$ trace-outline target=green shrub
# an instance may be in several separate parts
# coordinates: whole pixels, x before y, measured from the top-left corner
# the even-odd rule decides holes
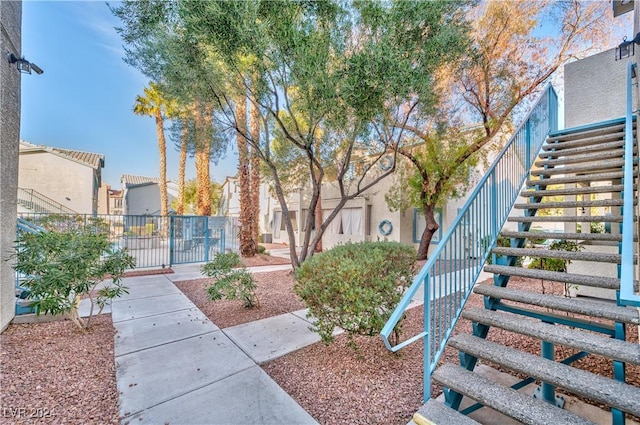
[[[258,245],[258,250],[256,251],[260,254],[270,255],[269,254],[269,253],[263,245]]]
[[[590,225],[590,232],[593,233],[605,233],[605,223],[603,222],[591,222]]]
[[[252,308],[258,306],[258,300],[255,292],[256,286],[254,278],[246,268],[238,268],[242,265],[239,254],[232,253],[218,253],[213,260],[202,267],[202,273],[211,278],[215,279],[213,283],[207,290],[208,298],[213,301],[223,299],[230,300],[234,300],[238,299],[242,300],[246,308]]]
[[[135,267],[135,259],[120,249],[112,249],[107,234],[96,232],[95,226],[89,223],[62,231],[53,231],[33,233],[19,232],[16,244],[16,261],[15,270],[27,276],[22,285],[29,289],[28,298],[33,299],[37,314],[65,314],[81,329],[89,328],[95,305],[99,306],[98,315],[110,300],[127,293],[127,289],[120,281],[125,269]],[[79,303],[83,297],[88,297],[91,303],[90,315],[86,320],[79,317],[78,312]],[[100,289],[96,288],[108,275],[114,283],[105,285]]]
[[[560,272],[567,272],[567,267],[571,262],[570,260],[554,258],[539,258],[537,257],[532,260],[528,267],[531,269],[537,269]],[[572,252],[580,251],[583,247],[576,242],[572,241],[559,240],[561,241],[556,241],[550,244],[549,249],[552,250],[562,250]]]
[[[404,290],[411,284],[416,253],[413,247],[393,242],[362,242],[338,246],[328,251],[317,254],[303,263],[297,271],[294,291],[302,298],[309,309],[309,314],[317,320],[312,328],[317,332],[326,345],[334,340],[332,333],[336,326],[343,328],[348,333],[350,342],[355,346],[351,335],[356,334],[372,336],[378,334],[401,298]],[[400,323],[396,329],[400,330]]]

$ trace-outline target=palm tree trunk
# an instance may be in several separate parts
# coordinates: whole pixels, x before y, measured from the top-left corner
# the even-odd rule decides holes
[[[252,231],[254,240],[259,242],[260,231],[259,227],[260,215],[260,185],[261,181],[260,174],[260,159],[257,153],[257,149],[252,146],[251,153],[251,201]],[[260,124],[262,119],[259,108],[255,102],[251,102],[251,137],[253,146],[259,146],[261,125]]]
[[[178,177],[179,181],[179,196],[177,210],[177,215],[184,215],[185,193],[185,181],[186,167],[187,151],[188,129],[188,119],[186,116],[183,120],[183,126],[181,136],[180,152]]]
[[[209,171],[210,149],[210,143],[209,132],[207,131],[205,119],[202,109],[202,104],[199,100],[196,105],[196,109],[194,116],[196,131],[196,144],[195,163],[196,173],[197,195],[197,214],[203,216],[207,216],[211,214],[210,205],[210,182]]]
[[[161,221],[161,226],[160,233],[162,237],[166,237],[168,229],[166,224],[166,218],[168,215],[168,200],[167,187],[166,164],[166,144],[163,125],[163,120],[161,110],[158,108],[155,114],[156,128],[158,143],[158,149],[160,157],[160,198],[161,208],[160,213],[162,218]]]
[[[252,257],[257,253],[257,248],[252,234],[251,197],[249,159],[249,154],[246,136],[247,132],[247,96],[241,95],[236,100],[237,143],[239,159],[238,168],[238,175],[240,187],[240,254],[244,257]]]

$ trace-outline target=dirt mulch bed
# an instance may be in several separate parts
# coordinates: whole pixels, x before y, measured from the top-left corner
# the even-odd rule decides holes
[[[10,325],[0,336],[0,381],[0,423],[23,424],[119,424],[118,395],[116,386],[113,343],[114,333],[110,315],[106,314],[95,318],[91,330],[81,333],[71,321],[63,321],[33,324]]]
[[[359,337],[355,339],[360,348],[357,354],[347,343],[346,334],[336,337],[336,342],[327,347],[318,343],[263,365],[264,370],[316,419],[323,424],[406,424],[422,404],[422,344],[418,342],[400,351],[398,355],[388,352],[379,337]],[[538,355],[540,351],[540,341],[494,328],[489,333],[488,339]],[[578,367],[611,377],[611,362],[597,356],[588,356],[577,363]],[[422,327],[422,308],[417,308],[408,312],[402,329],[406,338],[421,332]],[[508,286],[522,289],[540,286],[540,281],[512,278]],[[640,387],[640,367],[627,365],[627,381]],[[440,361],[458,364],[458,352],[448,347]],[[454,333],[471,333],[471,323],[462,318]],[[483,297],[472,294],[467,306],[483,307]],[[547,284],[545,290],[561,294],[561,285],[551,287]],[[558,349],[557,359],[573,354],[567,350]],[[637,343],[637,330],[629,329],[630,340]],[[436,397],[442,390],[434,385],[431,396]]]
[[[242,257],[241,260],[245,267],[251,267],[273,265],[280,265],[291,264],[291,259],[287,258],[280,257],[263,254],[258,254],[253,257]]]
[[[305,305],[299,297],[293,293],[294,279],[290,270],[254,273],[257,287],[256,294],[260,304],[258,308],[245,308],[240,300],[230,301],[223,300],[213,301],[208,300],[206,290],[211,283],[211,279],[207,278],[195,280],[174,282],[179,289],[215,324],[220,328],[224,328],[299,310],[304,309]]]

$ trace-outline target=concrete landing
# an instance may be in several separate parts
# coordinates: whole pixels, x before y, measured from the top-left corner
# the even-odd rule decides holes
[[[269,377],[241,347],[210,321],[173,284],[167,276],[176,277],[172,274],[125,278],[123,283],[130,288],[130,293],[112,303],[112,318],[116,330],[115,347],[116,376],[119,395],[119,406],[122,424],[204,423],[209,424],[281,424],[285,423],[314,424],[315,420]],[[295,321],[299,327],[308,327],[309,323],[292,314],[289,319]],[[258,353],[255,358],[267,358]],[[243,340],[242,346],[252,345]]]
[[[310,330],[311,322],[306,316],[306,309],[298,312],[285,314],[223,329],[224,333],[257,363],[261,364],[304,347],[320,341],[319,335]],[[336,334],[343,331],[337,329]]]

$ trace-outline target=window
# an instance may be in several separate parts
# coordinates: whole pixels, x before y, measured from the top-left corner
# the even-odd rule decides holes
[[[421,239],[423,233],[426,227],[426,221],[422,212],[420,208],[414,208],[413,231],[413,239],[414,243],[419,243]],[[439,227],[438,231],[434,234],[432,238],[431,243],[438,243],[442,236],[442,208],[436,208],[434,212],[434,220],[438,223]]]
[[[343,208],[337,215],[330,224],[328,229],[330,234],[355,235],[362,235],[362,225],[363,223],[362,208]],[[323,214],[327,216],[331,212],[326,210]]]
[[[274,238],[279,238],[281,231],[286,231],[286,225],[282,217],[282,211],[274,211],[274,216],[272,224],[272,229]],[[289,218],[291,222],[294,231],[298,231],[297,222],[297,211],[289,211]]]
[[[274,238],[280,238],[281,227],[282,223],[282,212],[280,211],[274,211],[274,217],[272,222],[272,226],[273,234]]]
[[[296,231],[298,230],[297,221],[297,211],[289,211],[289,218],[290,220],[294,231]],[[283,221],[281,230],[286,230],[285,224]]]

